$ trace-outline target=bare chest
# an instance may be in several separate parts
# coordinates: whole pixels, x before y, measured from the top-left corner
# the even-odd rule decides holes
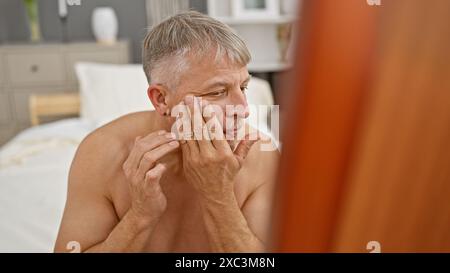
[[[187,181],[178,180],[172,188],[168,188],[162,187],[167,199],[167,208],[146,244],[146,251],[151,252],[209,252],[210,250],[207,231],[204,225],[202,211],[198,195],[193,189],[186,185]],[[131,198],[129,192],[127,181],[123,175],[118,175],[115,180],[111,185],[111,195],[116,213],[119,219],[122,219],[131,205]],[[245,185],[244,181],[240,178],[236,180],[235,192],[236,200],[241,208],[250,191]],[[172,182],[166,180],[161,183]]]

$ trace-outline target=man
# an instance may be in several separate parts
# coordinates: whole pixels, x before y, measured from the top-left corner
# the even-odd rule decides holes
[[[274,179],[278,157],[278,151],[262,151],[263,140],[247,137],[241,140],[198,138],[198,126],[193,123],[187,134],[188,126],[183,125],[182,139],[178,139],[171,131],[177,118],[172,111],[178,104],[186,105],[191,110],[198,106],[212,105],[224,110],[230,105],[247,107],[245,91],[249,76],[246,66],[250,59],[250,55],[243,41],[225,25],[205,15],[191,11],[171,17],[152,29],[144,40],[143,51],[144,70],[148,78],[148,96],[156,111],[128,114],[94,131],[80,144],[70,170],[67,202],[54,251],[67,251],[66,247],[71,240],[80,244],[81,251],[107,252],[265,252],[269,236],[269,221]],[[215,133],[224,136],[230,135],[225,129],[225,120],[230,118],[230,113],[224,111],[223,117],[218,115]],[[231,113],[235,125],[231,130],[231,135],[235,136],[240,127],[241,122],[249,113],[245,111]],[[204,126],[211,118],[201,118],[200,123]],[[185,115],[189,121],[195,120]]]

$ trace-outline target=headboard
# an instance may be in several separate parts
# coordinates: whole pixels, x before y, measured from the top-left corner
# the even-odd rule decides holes
[[[59,93],[61,94],[56,94],[38,95],[34,94],[30,96],[29,103],[29,108],[31,125],[34,126],[39,125],[42,121],[43,118],[48,118],[72,115],[79,115],[80,111],[80,98],[78,93]]]

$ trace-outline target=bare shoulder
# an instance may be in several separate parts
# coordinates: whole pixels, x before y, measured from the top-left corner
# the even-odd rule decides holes
[[[149,114],[144,112],[124,116],[97,129],[88,135],[81,143],[78,148],[70,170],[66,204],[55,247],[55,251],[65,251],[67,242],[75,240],[80,243],[85,250],[104,240],[119,221],[113,196],[113,189],[123,181],[123,172],[122,165],[128,156],[130,147],[134,144],[135,137],[149,128],[147,127]]]
[[[130,147],[130,140],[140,133],[138,129],[142,130],[142,126],[145,112],[140,112],[123,116],[95,130],[85,137],[78,148],[71,167],[69,178],[69,183],[90,183],[95,180],[97,185],[89,185],[89,187],[99,187],[104,188],[108,186],[102,182],[110,181],[116,176],[128,154]]]
[[[267,243],[270,238],[270,231],[271,213],[273,202],[273,195],[276,189],[277,181],[276,177],[277,173],[280,154],[275,144],[272,139],[264,135],[260,135],[261,139],[252,146],[245,161],[246,167],[246,178],[244,181],[247,186],[247,196],[241,210],[255,236],[262,242]]]
[[[254,189],[266,183],[271,183],[275,181],[275,177],[277,170],[280,157],[280,153],[277,147],[272,138],[260,132],[258,132],[260,136],[260,140],[255,143],[250,150],[245,161],[245,167],[251,177],[252,182],[253,180],[252,186]],[[251,127],[250,132],[257,130]]]

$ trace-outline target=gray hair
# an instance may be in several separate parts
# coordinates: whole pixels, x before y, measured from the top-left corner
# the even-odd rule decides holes
[[[160,80],[166,75],[173,79],[170,84],[178,85],[178,79],[173,77],[180,74],[183,70],[187,68],[186,54],[192,54],[196,57],[203,57],[214,49],[216,50],[215,61],[218,61],[226,56],[232,63],[244,66],[250,62],[251,56],[249,51],[244,41],[227,25],[204,14],[194,11],[189,11],[180,13],[165,20],[151,29],[144,39],[142,55],[143,66],[149,85],[154,80]]]

